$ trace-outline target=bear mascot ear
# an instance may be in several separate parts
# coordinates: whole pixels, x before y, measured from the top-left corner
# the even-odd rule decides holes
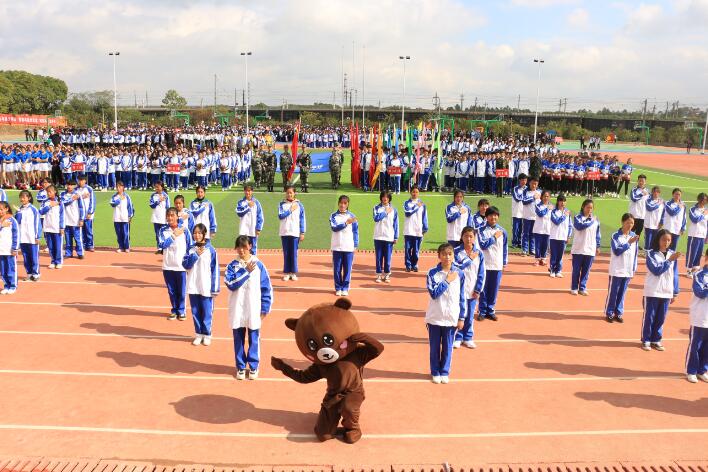
[[[295,331],[297,323],[298,323],[298,319],[293,318],[289,318],[285,320],[285,325],[290,329],[294,331]]]
[[[334,306],[338,307],[345,310],[349,310],[351,308],[352,304],[350,300],[346,298],[340,298],[335,301]]]

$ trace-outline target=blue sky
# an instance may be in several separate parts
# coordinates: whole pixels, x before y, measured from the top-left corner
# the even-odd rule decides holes
[[[662,110],[667,100],[708,107],[708,47],[708,0],[645,1],[503,0],[495,2],[386,0],[349,2],[331,0],[261,1],[104,0],[32,0],[0,3],[0,67],[58,76],[66,81],[71,91],[112,89],[112,63],[106,52],[115,49],[122,51],[118,61],[119,102],[126,104],[143,101],[147,91],[150,105],[157,104],[167,89],[175,88],[193,104],[213,104],[213,78],[216,73],[218,102],[232,104],[236,88],[239,102],[245,83],[244,63],[239,51],[253,51],[249,64],[251,100],[277,106],[283,102],[302,103],[341,101],[341,63],[360,104],[363,90],[366,104],[400,103],[403,98],[401,53],[412,56],[406,71],[406,105],[429,107],[436,91],[445,107],[459,102],[462,92],[468,105],[477,97],[479,104],[514,105],[520,93],[522,106],[534,107],[538,74],[531,58],[542,57],[541,108],[556,109],[559,98],[568,98],[568,109],[609,107],[637,109],[644,98]]]

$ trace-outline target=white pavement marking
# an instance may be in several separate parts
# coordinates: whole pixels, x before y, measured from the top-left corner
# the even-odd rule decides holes
[[[152,374],[128,373],[96,372],[62,371],[44,370],[0,369],[0,374],[11,375],[32,375],[112,378],[138,378],[176,380],[201,380],[234,381],[236,376],[212,375]],[[554,377],[501,378],[452,378],[450,383],[500,383],[533,382],[567,382],[649,380],[668,380],[685,379],[685,375],[667,375],[665,376],[588,376],[580,377],[576,376]],[[367,378],[366,383],[421,383],[430,384],[429,374],[417,373],[410,373],[414,375],[419,375],[426,378],[405,379],[399,378]],[[292,382],[290,378],[284,377],[271,378],[265,377],[259,377],[258,381],[271,382]],[[320,379],[319,382],[326,382],[326,379]]]
[[[136,339],[176,339],[189,341],[193,340],[193,336],[177,335],[148,335],[130,334],[110,333],[76,332],[34,331],[0,330],[0,335],[46,336],[77,336],[100,337],[116,337]],[[500,344],[517,343],[570,343],[574,344],[593,343],[622,342],[640,342],[635,338],[611,338],[583,339],[573,338],[569,339],[551,338],[539,338],[537,339],[475,339],[476,343],[496,343]],[[423,338],[399,339],[384,339],[379,339],[380,342],[394,344],[399,343],[428,344],[428,340]],[[261,338],[262,341],[273,342],[294,342],[294,338]],[[687,341],[687,338],[663,338],[661,342]],[[232,337],[222,337],[212,336],[212,341],[232,341]]]
[[[364,434],[361,439],[396,440],[437,439],[507,438],[542,437],[588,436],[654,435],[675,434],[708,434],[708,428],[686,428],[684,429],[625,429],[603,430],[549,431],[495,432],[461,433],[397,433]],[[0,430],[37,431],[125,434],[140,435],[169,436],[252,438],[285,439],[316,439],[315,435],[308,433],[270,433],[215,431],[164,430],[154,429],[120,428],[55,425],[40,425],[0,424]]]

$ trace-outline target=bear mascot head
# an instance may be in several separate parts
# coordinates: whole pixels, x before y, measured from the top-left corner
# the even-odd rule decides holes
[[[332,304],[321,304],[311,307],[298,319],[287,319],[285,323],[287,327],[295,331],[295,337],[298,348],[312,364],[304,370],[294,368],[278,357],[271,357],[271,365],[288,377],[299,383],[311,383],[323,378],[327,380],[327,389],[314,430],[318,440],[323,441],[339,436],[347,443],[353,443],[359,440],[362,434],[359,422],[360,407],[364,399],[364,393],[362,373],[364,365],[381,354],[385,347],[370,335],[360,332],[358,322],[350,310],[351,302],[345,298],[339,298]],[[338,428],[340,421],[342,427]]]

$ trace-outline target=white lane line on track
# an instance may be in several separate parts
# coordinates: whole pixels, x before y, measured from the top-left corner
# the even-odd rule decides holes
[[[708,428],[688,428],[680,429],[673,429],[625,429],[603,430],[549,431],[497,432],[461,433],[381,433],[363,434],[362,440],[375,440],[461,439],[554,437],[646,435],[685,434],[708,434]],[[156,429],[120,428],[56,425],[42,425],[0,424],[0,430],[60,432],[98,433],[140,435],[232,438],[267,439],[316,439],[316,435],[309,433],[270,433],[215,431],[164,430]]]
[[[0,375],[24,375],[80,377],[117,378],[132,378],[178,380],[194,380],[235,381],[235,376],[213,375],[154,374],[126,373],[66,371],[9,369],[0,369]],[[486,383],[537,382],[562,382],[613,381],[642,380],[668,380],[685,379],[685,375],[668,375],[664,376],[595,376],[577,377],[573,376],[557,377],[500,378],[451,378],[450,383]],[[430,381],[427,374],[418,373],[424,378],[401,379],[397,378],[367,378],[365,383],[422,383],[429,384]],[[259,377],[257,381],[272,382],[292,382],[290,378],[284,377],[271,378],[265,377]],[[324,378],[319,382],[326,382]]]
[[[194,336],[176,335],[149,335],[110,333],[76,332],[35,331],[0,330],[0,335],[45,336],[71,336],[104,337],[115,337],[137,339],[171,339],[191,341]],[[579,339],[539,338],[537,339],[475,339],[475,343],[493,344],[530,343],[556,343],[561,344],[566,343],[573,344],[596,343],[623,342],[640,342],[633,338],[613,338]],[[428,340],[423,338],[399,339],[389,339],[381,338],[380,342],[392,344],[402,343],[409,344],[428,344]],[[294,338],[261,338],[262,341],[273,342],[294,342]],[[663,338],[662,342],[687,341],[689,338]],[[213,336],[211,341],[232,341],[232,337],[223,337]]]

